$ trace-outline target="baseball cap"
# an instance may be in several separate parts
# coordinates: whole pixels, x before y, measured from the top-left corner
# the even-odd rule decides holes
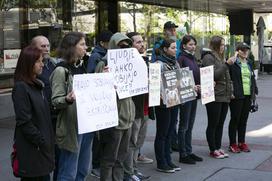
[[[164,29],[176,28],[179,26],[175,25],[175,23],[171,21],[169,21],[164,24]]]
[[[239,42],[241,43],[238,43],[236,47],[236,51],[242,50],[243,51],[247,49],[248,49],[249,51],[250,47],[247,43],[243,42]]]

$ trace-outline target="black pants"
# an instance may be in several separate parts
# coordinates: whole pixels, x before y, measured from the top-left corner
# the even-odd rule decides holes
[[[50,181],[50,176],[48,175],[44,176],[36,177],[23,177],[22,176],[21,181]]]
[[[177,118],[173,119],[173,115],[177,112],[178,106],[167,108],[163,106],[157,106],[156,108],[155,106],[156,122],[156,135],[154,144],[155,150],[155,154],[157,162],[157,166],[160,167],[166,166],[171,163],[172,163],[171,154],[170,156],[171,138],[172,134],[175,129],[176,123],[176,119]]]
[[[220,102],[212,102],[207,104],[206,103],[206,108],[208,119],[208,125],[206,131],[206,136],[210,151],[214,151],[219,149],[221,148],[221,144],[223,131],[224,122],[228,111],[228,103]]]
[[[230,109],[231,117],[229,125],[229,140],[230,144],[236,144],[236,134],[238,131],[238,143],[243,143],[245,142],[245,138],[247,123],[251,103],[250,96],[245,96],[245,98],[243,99],[235,99],[230,102]]]
[[[97,131],[97,134],[96,132],[93,140],[92,151],[92,169],[96,169],[100,168],[100,162],[101,152],[100,147],[99,134]]]
[[[131,129],[126,129],[122,130],[113,128],[109,128],[104,130],[100,131],[100,146],[101,152],[100,173],[100,181],[122,181],[124,176],[123,162],[125,159],[128,152],[130,136],[131,134]]]

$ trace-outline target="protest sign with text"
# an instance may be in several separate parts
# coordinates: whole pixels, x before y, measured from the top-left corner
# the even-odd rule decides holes
[[[160,90],[161,82],[160,84],[161,78],[161,65],[158,63],[150,63],[149,66],[149,107],[160,105]]]
[[[209,66],[201,68],[200,69],[200,73],[201,91],[201,98],[202,104],[207,104],[207,103],[215,101],[214,88],[214,70],[213,66]]]
[[[112,49],[108,50],[107,57],[108,64],[110,73],[113,73],[115,86],[117,87],[117,92],[119,99],[121,99],[137,95],[143,94],[148,92],[148,78],[147,67],[145,62],[139,53],[137,49],[133,48],[126,48],[124,49]]]
[[[114,88],[113,79],[113,75],[110,73],[100,73],[98,74],[86,74],[74,75],[73,84],[73,89],[75,93],[76,97],[77,114],[78,122],[78,133],[81,134],[95,131],[111,127],[118,126],[118,113],[117,108],[116,93]]]

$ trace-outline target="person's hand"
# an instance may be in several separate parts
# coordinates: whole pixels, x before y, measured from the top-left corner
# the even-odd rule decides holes
[[[75,97],[74,91],[72,91],[68,93],[65,98],[66,101],[71,103],[75,101],[76,99],[76,95]]]
[[[233,63],[235,62],[237,58],[238,52],[236,51],[234,56],[231,57],[225,62],[229,65],[235,64]]]
[[[105,66],[103,70],[103,72],[109,72],[109,67],[107,66]]]
[[[231,98],[231,99],[235,99],[235,97],[232,93]]]
[[[194,90],[195,88],[195,91],[200,93],[201,91],[201,86],[199,85],[195,85]]]

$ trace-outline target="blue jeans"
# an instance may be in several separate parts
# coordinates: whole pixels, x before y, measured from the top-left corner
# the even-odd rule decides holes
[[[192,131],[196,115],[197,104],[197,100],[196,99],[185,103],[180,106],[180,119],[178,132],[179,148],[180,157],[185,157],[191,154],[192,152],[192,143],[191,145],[192,139]]]
[[[57,180],[60,181],[84,181],[86,177],[88,174],[90,162],[91,144],[93,137],[93,133],[87,133],[79,135],[78,134],[77,140],[78,138],[78,145],[79,147],[78,152],[74,153],[63,149],[60,149],[58,174]]]
[[[176,119],[173,119],[173,113],[177,112],[178,106],[167,108],[163,106],[157,106],[156,108],[155,106],[156,122],[156,134],[154,146],[155,148],[155,154],[157,162],[157,167],[162,167],[172,162],[171,159],[170,151],[171,143],[171,137],[175,128],[176,124]]]

